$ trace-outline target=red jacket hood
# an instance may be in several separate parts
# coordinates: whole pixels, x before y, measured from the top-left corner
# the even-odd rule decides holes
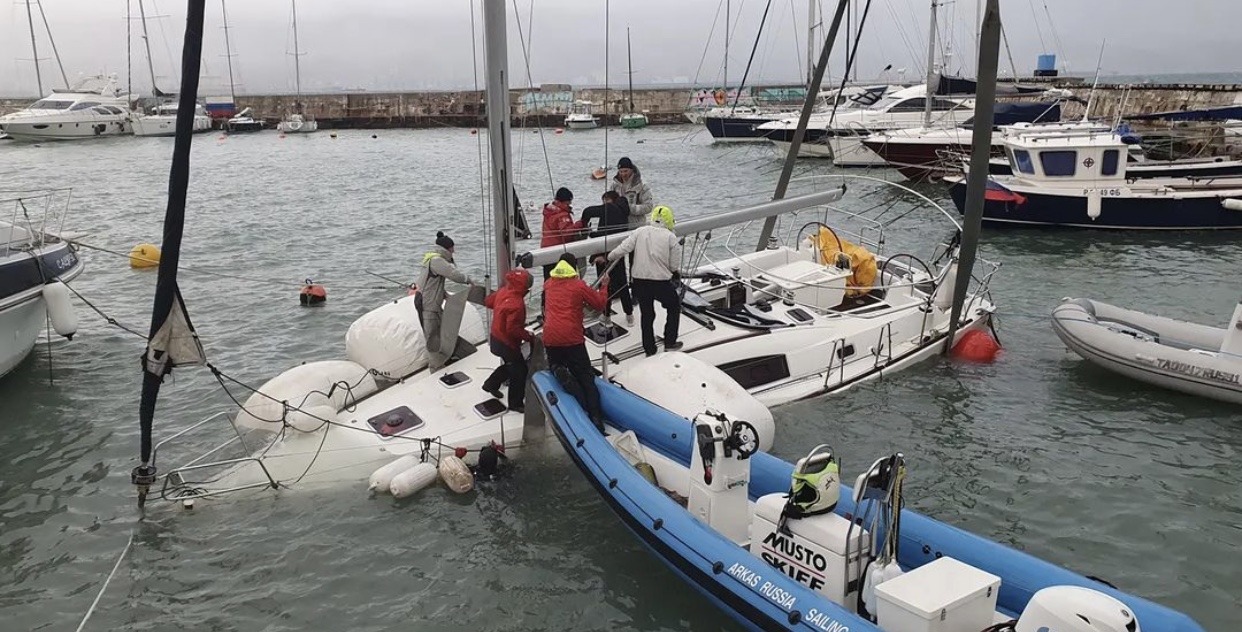
[[[515,268],[508,271],[504,277],[504,289],[516,292],[519,296],[523,296],[530,290],[532,277],[528,271],[522,268]]]

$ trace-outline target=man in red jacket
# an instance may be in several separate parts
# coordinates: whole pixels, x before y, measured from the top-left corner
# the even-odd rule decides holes
[[[505,274],[503,286],[485,299],[485,306],[493,311],[489,345],[491,352],[504,362],[483,382],[482,389],[497,399],[502,398],[499,388],[503,383],[508,382],[508,409],[515,412],[524,412],[524,400],[528,367],[521,350],[521,343],[531,341],[534,337],[525,329],[526,313],[525,297],[533,284],[533,278],[526,269],[516,268]]]
[[[554,265],[549,278],[544,285],[544,295],[546,299],[543,341],[550,367],[564,385],[579,401],[597,427],[603,432],[603,415],[593,367],[586,349],[583,324],[583,306],[588,305],[601,313],[606,307],[608,299],[608,280],[606,276],[599,289],[592,289],[578,277],[576,256],[567,253]],[[568,379],[564,379],[563,372],[568,372]]]

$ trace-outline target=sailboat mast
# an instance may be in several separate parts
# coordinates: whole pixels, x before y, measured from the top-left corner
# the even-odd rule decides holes
[[[628,110],[631,114],[634,108],[633,99],[633,79],[630,28],[627,26],[627,64],[628,86]]]
[[[144,4],[143,0],[138,0],[138,5],[140,12],[140,17],[142,24],[142,37],[144,41],[152,87],[153,95],[159,96],[160,92],[156,83],[156,76],[153,65],[153,58],[151,53],[149,36],[145,14]]]
[[[226,48],[226,57],[229,77],[230,91],[231,99],[234,107],[236,107],[236,100],[235,87],[232,63],[232,57],[226,6],[224,0],[221,0],[221,6]]]
[[[814,55],[815,46],[816,8],[817,0],[808,0],[808,21],[807,44],[806,58],[807,68],[807,83],[809,84],[812,80],[814,73],[815,56]]]
[[[505,0],[483,0],[484,44],[486,57],[485,68],[487,79],[486,102],[487,106],[488,140],[490,145],[493,225],[495,232],[495,273],[500,280],[512,266],[512,240],[509,217],[514,207],[510,143],[510,113]]]
[[[126,49],[127,71],[127,102],[133,93],[132,82],[132,0],[127,0],[126,17],[126,26],[127,44]]]
[[[723,75],[723,82],[726,102],[727,101],[729,88],[728,83],[728,58],[730,34],[730,21],[731,5],[729,0],[725,1],[726,6],[724,44]]]
[[[301,96],[300,81],[300,52],[298,39],[298,35],[296,11],[296,0],[291,0],[292,10],[292,18],[294,42],[295,72],[295,90],[299,101]]]
[[[35,71],[38,88],[38,96],[41,98],[44,94],[42,86],[41,75],[39,64],[39,59],[32,14],[31,0],[26,0],[26,6],[28,18]]]
[[[49,41],[52,51],[66,89],[70,88],[68,80],[52,34],[41,1],[38,6],[40,13]]]
[[[930,127],[932,107],[932,99],[935,89],[933,85],[936,81],[936,67],[935,63],[937,28],[937,0],[932,0],[931,5],[928,53],[927,58],[927,74],[924,101],[924,127]]]

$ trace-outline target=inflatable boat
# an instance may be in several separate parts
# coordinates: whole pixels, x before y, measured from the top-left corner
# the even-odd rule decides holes
[[[609,433],[598,432],[578,404],[547,371],[533,376],[540,404],[561,444],[581,471],[628,528],[677,575],[747,629],[825,632],[876,632],[1015,630],[1021,632],[1056,630],[1198,632],[1204,629],[1188,616],[900,507],[900,491],[906,468],[900,454],[877,461],[851,490],[833,479],[839,469],[832,456],[818,449],[795,466],[760,451],[750,425],[719,414],[701,414],[692,423],[610,383],[598,382]],[[817,511],[791,512],[793,498],[802,498],[796,483],[814,481]]]
[[[1098,366],[1153,385],[1232,403],[1242,403],[1242,303],[1237,306],[1228,327],[1224,329],[1151,315],[1087,299],[1067,299],[1052,312],[1053,329],[1069,349]]]

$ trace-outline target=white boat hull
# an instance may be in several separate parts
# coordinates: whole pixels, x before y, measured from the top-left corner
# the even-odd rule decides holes
[[[9,307],[0,309],[0,378],[21,364],[31,351],[35,344],[39,334],[46,326],[46,303],[42,297],[42,286],[23,293],[22,298],[13,301]]]
[[[306,120],[298,121],[281,121],[277,126],[277,131],[288,134],[303,134],[316,132],[319,128],[316,120]]]
[[[836,167],[883,167],[888,166],[887,161],[878,154],[864,145],[862,141],[865,136],[853,135],[837,136],[828,137],[828,143],[831,148],[833,162]]]
[[[831,148],[828,144],[820,142],[803,142],[800,146],[798,158],[817,158],[830,159],[833,157]],[[783,141],[772,141],[777,153],[782,156],[787,155],[791,147],[791,143]]]
[[[176,131],[176,116],[155,115],[136,118],[132,121],[132,128],[135,136],[174,136]],[[193,133],[211,132],[212,124],[210,117],[203,115],[195,115],[193,126]]]
[[[22,141],[78,140],[125,135],[132,133],[131,125],[128,116],[118,116],[106,117],[100,116],[95,118],[75,121],[59,121],[37,117],[31,117],[0,122],[3,131],[15,140]]]
[[[577,130],[592,129],[599,127],[598,121],[593,119],[591,120],[566,120],[565,123],[566,127]]]
[[[1053,310],[1053,329],[1069,349],[1093,364],[1133,379],[1164,388],[1227,402],[1242,404],[1242,358],[1219,353],[1227,330],[1150,315],[1086,299],[1065,301]]]

